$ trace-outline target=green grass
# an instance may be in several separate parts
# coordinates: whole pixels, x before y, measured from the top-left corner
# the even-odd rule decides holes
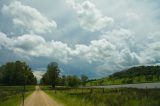
[[[87,101],[87,102],[83,99],[82,99],[79,97],[77,97],[73,95],[69,95],[66,93],[64,92],[68,90],[57,90],[55,94],[55,91],[50,89],[52,88],[48,86],[43,86],[43,88],[42,89],[50,96],[55,100],[60,103],[65,105],[66,106],[92,106],[90,101]],[[67,88],[65,89],[69,89],[71,88]],[[63,89],[62,87],[61,89]]]
[[[22,93],[23,87],[21,86],[0,86],[0,106],[17,106],[21,104],[22,100]],[[32,93],[34,89],[34,86],[26,86],[26,88],[25,97],[26,97]]]
[[[99,79],[93,81],[89,81],[85,84],[88,86],[92,86],[103,85],[108,85],[123,84],[130,84],[145,83],[149,83],[160,82],[160,80],[158,80],[154,75],[152,79],[148,80],[145,79],[145,76],[138,76],[140,77],[135,77],[131,78],[127,77],[129,78],[107,78],[109,77],[105,78]]]
[[[85,100],[78,97],[76,97],[72,95],[68,95],[64,93],[60,92],[57,92],[55,95],[53,91],[48,91],[50,90],[46,91],[45,92],[57,101],[63,104],[65,104],[65,106],[92,106],[90,102],[88,101],[86,102]]]
[[[115,89],[83,89],[83,92],[82,89],[63,89],[57,90],[56,94],[53,90],[49,89],[48,90],[46,89],[44,90],[45,92],[56,100],[62,103],[66,106],[160,106],[160,99],[159,101],[160,95],[160,89],[140,89],[122,88],[119,88]]]
[[[21,94],[17,94],[13,96],[10,96],[10,98],[4,101],[0,102],[0,106],[17,106],[21,104],[22,100],[22,95]],[[33,92],[30,91],[28,92],[27,93],[26,91],[25,98],[31,94]]]

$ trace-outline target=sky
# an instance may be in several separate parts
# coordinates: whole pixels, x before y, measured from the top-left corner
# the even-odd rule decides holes
[[[5,64],[6,62],[19,60],[27,62],[34,72],[38,79],[45,72],[47,65],[51,62],[58,62],[61,73],[66,75],[71,74],[79,75],[85,74],[91,78],[99,78],[107,76],[115,72],[123,70],[133,66],[146,65],[160,65],[160,0],[40,0],[0,0],[0,65]]]

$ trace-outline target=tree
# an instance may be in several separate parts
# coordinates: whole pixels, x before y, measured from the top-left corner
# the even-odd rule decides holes
[[[53,63],[48,64],[47,71],[47,75],[49,83],[50,84],[51,84],[54,89],[57,83],[58,83],[59,75],[60,71],[57,63],[55,62],[51,62]]]
[[[71,87],[77,87],[80,83],[80,79],[75,75],[71,76],[70,74],[68,77],[67,75],[66,82],[67,80],[67,85]]]
[[[41,84],[45,84],[49,85],[50,83],[49,84],[48,74],[46,73],[44,74],[43,74],[41,79],[40,82]]]
[[[2,82],[3,75],[0,68],[0,85]]]
[[[66,76],[65,75],[61,75],[63,76],[59,78],[59,85],[62,86],[66,86],[67,85]]]
[[[88,81],[88,77],[87,76],[83,74],[82,76],[81,74],[81,82],[83,86],[85,86],[87,81]]]
[[[0,82],[5,85],[23,85],[24,83],[27,84],[36,84],[37,82],[36,78],[33,74],[31,69],[25,62],[17,61],[15,62],[9,62],[1,66],[0,67],[0,75],[1,79],[0,77],[1,81]]]
[[[0,84],[2,84],[3,78],[3,76],[4,66],[0,66]]]

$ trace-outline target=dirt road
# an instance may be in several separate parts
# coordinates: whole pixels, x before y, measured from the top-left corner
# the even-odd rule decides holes
[[[24,106],[64,106],[60,104],[55,101],[43,91],[38,87],[40,86],[36,86],[36,91],[35,91],[28,97],[26,99],[24,103]]]

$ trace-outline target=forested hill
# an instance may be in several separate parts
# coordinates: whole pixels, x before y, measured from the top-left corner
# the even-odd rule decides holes
[[[138,67],[133,67],[123,71],[117,72],[109,76],[109,78],[115,79],[124,78],[129,78],[143,76],[149,76],[147,77],[152,76],[157,76],[159,79],[160,75],[160,66],[140,66]]]
[[[160,66],[137,66],[139,67],[134,67],[118,72],[115,73],[107,77],[101,79],[93,80],[95,81],[90,81],[86,84],[89,85],[103,85],[118,84],[124,84],[139,83],[154,82],[160,82]]]

